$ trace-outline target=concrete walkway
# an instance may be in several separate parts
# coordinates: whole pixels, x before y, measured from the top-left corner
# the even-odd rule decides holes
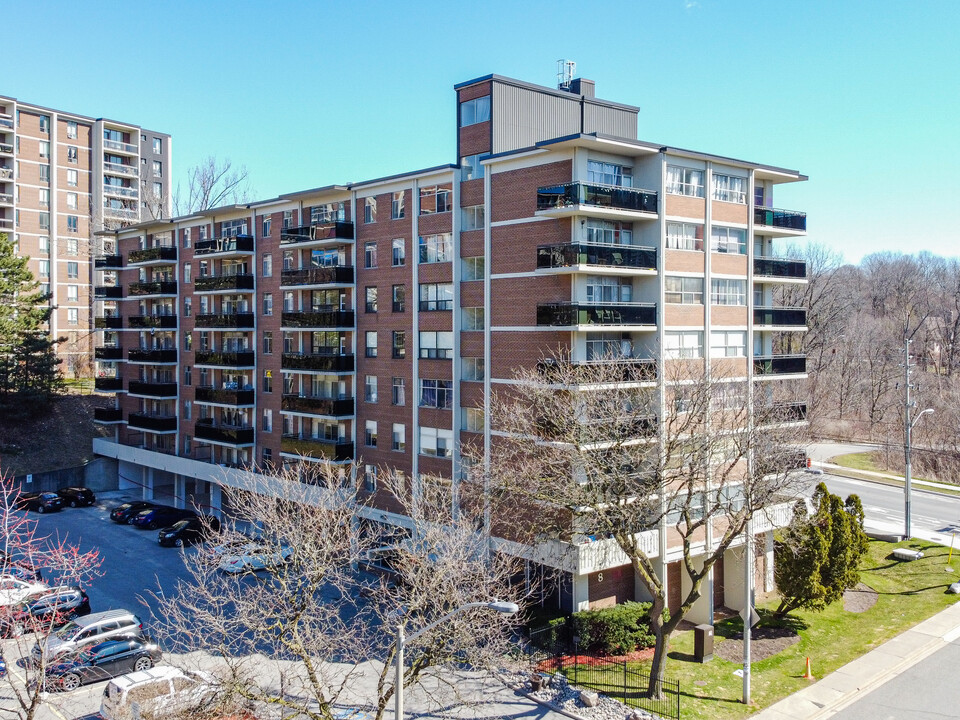
[[[771,706],[751,716],[752,720],[821,720],[833,717],[837,712],[953,641],[960,637],[960,603],[957,603],[837,670]]]

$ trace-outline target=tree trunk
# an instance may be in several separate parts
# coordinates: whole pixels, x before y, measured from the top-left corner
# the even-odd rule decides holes
[[[663,596],[654,599],[649,612],[650,626],[655,638],[655,648],[650,669],[650,678],[646,697],[653,699],[663,699],[663,683],[665,667],[665,662],[669,645],[670,634],[664,631],[663,611],[666,605]]]

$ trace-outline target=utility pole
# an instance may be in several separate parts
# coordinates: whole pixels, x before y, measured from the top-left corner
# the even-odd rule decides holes
[[[752,547],[753,535],[752,537],[753,523],[752,518],[747,521],[745,533],[744,558],[745,576],[744,574],[745,606],[742,615],[744,621],[743,626],[743,683],[742,700],[744,705],[749,705],[751,700],[751,638],[753,607],[753,591],[754,565]]]
[[[911,413],[911,403],[910,392],[911,388],[910,377],[910,358],[909,349],[911,340],[905,337],[904,346],[904,367],[905,377],[904,381],[905,395],[904,408],[905,416],[905,482],[904,486],[905,498],[905,504],[904,539],[911,539],[911,434],[912,430]]]

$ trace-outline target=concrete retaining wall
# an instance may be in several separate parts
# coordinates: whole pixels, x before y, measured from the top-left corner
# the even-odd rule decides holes
[[[80,486],[89,488],[95,492],[118,489],[118,465],[116,459],[99,457],[84,465],[29,475],[22,475],[14,477],[14,483],[25,491],[56,491],[67,486]]]

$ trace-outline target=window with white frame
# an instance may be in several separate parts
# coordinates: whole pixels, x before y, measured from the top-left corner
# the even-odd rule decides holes
[[[462,331],[480,331],[484,329],[485,325],[484,307],[466,307],[462,309]]]
[[[406,331],[392,331],[392,359],[404,359],[406,355],[405,341]]]
[[[462,429],[471,432],[483,432],[484,424],[484,413],[482,408],[463,408],[462,415]]]
[[[262,218],[262,237],[268,237],[271,235],[272,221],[271,217],[267,216]]]
[[[746,280],[719,278],[711,278],[711,304],[716,305],[727,305],[742,306],[746,305]]]
[[[746,357],[746,331],[711,331],[710,335],[711,349],[711,356],[715,358],[722,357]]]
[[[365,288],[365,313],[378,313],[378,286],[369,286]]]
[[[406,444],[405,435],[405,425],[400,423],[392,423],[392,431],[391,450],[401,452],[405,451]]]
[[[586,280],[586,302],[591,303],[623,303],[632,301],[632,279],[613,276],[588,276]]]
[[[632,187],[632,168],[628,166],[608,162],[588,160],[588,183],[608,185],[622,187]]]
[[[377,489],[377,466],[370,464],[365,464],[364,469],[364,490],[368,493],[374,493]]]
[[[365,427],[364,442],[367,447],[377,447],[377,421],[367,420],[365,423]]]
[[[66,192],[66,205],[68,209],[74,210],[78,210],[78,194],[74,192]]]
[[[466,281],[483,280],[485,271],[485,258],[482,256],[477,256],[473,257],[461,258],[461,280]]]
[[[162,139],[155,137],[152,139],[153,151],[154,154],[162,154]]]
[[[78,302],[78,285],[67,285],[67,302]]]
[[[425,283],[419,285],[419,310],[426,311],[451,310],[453,307],[453,285],[444,283]]]
[[[68,325],[77,325],[79,321],[79,312],[78,308],[68,308],[67,312],[68,320]]]
[[[419,263],[434,263],[451,261],[453,258],[452,237],[451,233],[439,233],[441,234],[428,235],[419,237]]]
[[[310,212],[311,223],[315,224],[337,222],[344,222],[346,215],[344,202],[338,202],[336,203],[327,203],[311,207]]]
[[[49,254],[50,250],[50,238],[47,236],[42,236],[38,238],[39,248],[39,252],[43,254]]]
[[[182,232],[182,244],[184,248],[190,248],[192,243],[191,240],[191,228],[184,228]]]
[[[378,260],[377,255],[377,245],[376,241],[369,241],[364,244],[364,258],[365,268],[376,268]]]
[[[465,381],[483,381],[485,377],[484,364],[484,359],[481,357],[463,357],[461,360],[461,378]]]
[[[586,333],[586,357],[587,361],[618,359],[634,357],[634,349],[632,339],[628,333],[624,333],[619,336],[607,333]]]
[[[480,179],[484,177],[484,167],[480,161],[481,154],[474,154],[476,155],[465,156],[461,158],[462,178],[464,181],[476,179]]]
[[[701,198],[704,197],[704,170],[668,165],[666,191],[667,193]]]
[[[50,156],[50,143],[47,141],[39,141],[39,155],[41,158],[48,159]],[[76,148],[71,148],[75,151],[76,151]],[[75,158],[72,162],[76,162]]]
[[[392,265],[395,267],[405,266],[405,240],[402,238],[393,239],[391,244],[392,250]]]
[[[74,215],[67,215],[67,227],[68,231],[73,232],[79,232],[79,220],[78,216]]]
[[[703,304],[704,286],[704,278],[698,277],[665,276],[664,281],[665,294],[664,299],[666,303],[689,304]]]
[[[283,211],[282,222],[282,229],[289,229],[293,224],[293,210],[287,210]]]
[[[44,208],[48,208],[50,204],[50,190],[46,188],[40,188],[38,191],[38,202],[40,207]]]
[[[664,355],[669,359],[687,359],[703,357],[703,331],[664,331]]]
[[[38,214],[38,222],[41,229],[49,229],[50,225],[50,214],[46,212],[42,212]],[[18,215],[19,217],[19,210],[17,210]],[[17,224],[19,225],[19,221]]]
[[[66,247],[66,255],[71,256],[77,256],[79,253],[79,240],[76,238],[67,238],[65,243]]]
[[[38,165],[39,177],[40,182],[46,183],[48,184],[50,180],[50,165],[46,164]],[[16,185],[18,192],[20,185]],[[20,175],[18,170],[17,177]],[[19,160],[17,163],[19,169]],[[76,185],[75,181],[73,184]]]
[[[364,392],[364,401],[371,403],[376,403],[378,400],[378,380],[376,375],[365,375]]]
[[[272,293],[264,293],[262,299],[263,312],[261,313],[265,316],[273,316],[273,298]]]
[[[50,117],[45,115],[39,115],[39,126],[40,132],[45,134],[49,134],[50,130]]]
[[[186,399],[183,404],[183,412],[185,420],[190,420],[192,415],[192,402]]]
[[[74,279],[79,277],[79,266],[78,262],[72,261],[67,262],[67,277],[70,278],[74,278]]]
[[[746,229],[719,226],[713,225],[711,231],[711,250],[718,253],[737,254],[746,254]]]
[[[262,276],[266,278],[272,276],[272,253],[264,253],[262,256]]]
[[[666,233],[666,247],[669,249],[703,251],[704,228],[703,224],[678,222],[667,222]]]
[[[419,202],[419,213],[422,215],[449,212],[451,209],[451,189],[439,186],[421,187]]]
[[[156,177],[161,177],[163,173],[163,168],[162,161],[155,160],[152,164],[153,174]]]
[[[68,169],[66,173],[67,181],[67,185],[73,187],[78,186],[78,170]]]
[[[420,393],[419,406],[423,407],[439,409],[450,409],[453,402],[453,385],[452,381],[432,379],[420,379]]]
[[[405,406],[405,378],[401,377],[392,377],[392,388],[391,403],[395,406]]]
[[[405,284],[392,285],[392,312],[397,313],[401,313],[405,312]]]
[[[747,179],[743,177],[714,173],[713,178],[713,199],[733,203],[746,204],[746,183]]]
[[[372,223],[376,223],[377,217],[377,198],[372,196],[364,199],[364,223],[368,224]]]
[[[263,409],[263,423],[262,428],[264,432],[272,432],[272,425],[273,413],[272,409]]]
[[[438,457],[450,457],[452,454],[453,438],[453,434],[452,430],[442,429],[420,426],[419,450],[420,454]]]
[[[378,348],[377,339],[377,331],[365,331],[365,356],[369,358],[377,357]]]
[[[78,126],[77,122],[73,121],[67,121],[66,126],[66,137],[69,139],[77,139],[78,135]]]
[[[485,217],[484,212],[484,205],[475,205],[461,208],[461,230],[466,231],[475,230],[484,228]]]
[[[183,298],[183,313],[185,317],[190,317],[192,313],[192,297],[188,295]]]
[[[586,241],[590,243],[617,245],[631,245],[633,240],[632,231],[632,223],[623,223],[592,218],[588,218],[585,225],[586,233]]]
[[[401,219],[405,217],[405,191],[397,191],[392,194],[391,205],[391,219]]]
[[[489,121],[491,108],[491,95],[487,95],[465,101],[460,103],[460,126],[465,127],[476,124]]]
[[[452,358],[453,352],[453,332],[446,332],[421,331],[419,334],[419,357],[425,359],[448,359]]]

